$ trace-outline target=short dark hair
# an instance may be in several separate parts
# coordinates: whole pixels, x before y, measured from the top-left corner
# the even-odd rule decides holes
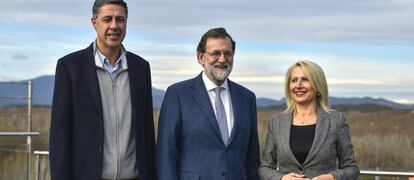
[[[235,50],[236,43],[235,42],[229,34],[227,33],[225,28],[221,27],[217,28],[214,28],[209,30],[202,36],[197,48],[197,53],[205,53],[206,51],[206,47],[207,39],[210,38],[221,38],[225,39],[227,36],[231,40],[233,53]]]
[[[122,0],[95,0],[95,1],[92,8],[93,16],[94,17],[96,17],[100,10],[102,6],[110,4],[119,5],[123,7],[125,11],[127,17],[128,15],[128,10],[127,3]]]

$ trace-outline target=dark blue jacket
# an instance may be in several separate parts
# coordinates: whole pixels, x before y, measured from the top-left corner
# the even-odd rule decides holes
[[[49,149],[50,153],[50,168],[52,180],[91,180],[100,179],[102,174],[104,133],[102,105],[99,85],[93,53],[93,45],[91,44],[88,48],[70,54],[60,59],[57,64],[55,78],[55,83],[52,108]],[[155,179],[155,150],[153,116],[150,68],[148,62],[131,52],[127,52],[128,74],[130,82],[130,86],[132,109],[132,122],[134,130],[136,142],[136,159],[139,175],[142,180],[151,180]]]
[[[228,83],[234,115],[234,126],[227,146],[223,143],[213,109],[200,73],[200,75],[195,78],[172,85],[167,90],[161,109],[159,121],[158,138],[156,158],[157,176],[158,180],[190,180],[194,179],[201,180],[259,180],[258,168],[260,163],[257,125],[256,102],[255,96],[252,92],[241,86],[229,80]]]

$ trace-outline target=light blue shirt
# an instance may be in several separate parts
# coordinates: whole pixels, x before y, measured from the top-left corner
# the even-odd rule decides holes
[[[122,61],[123,55],[121,55],[117,61],[116,60],[115,66],[112,66],[109,61],[99,50],[100,49],[96,49],[96,51],[98,55],[100,60],[101,60],[103,67],[110,75],[112,79],[114,79],[116,75],[122,68]]]

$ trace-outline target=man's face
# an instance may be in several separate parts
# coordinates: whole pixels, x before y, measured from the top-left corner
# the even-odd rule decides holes
[[[97,44],[99,48],[108,49],[119,48],[124,38],[126,33],[127,19],[124,7],[117,5],[109,4],[101,7],[99,13],[92,19],[92,23],[94,28],[97,33]]]
[[[198,60],[200,64],[204,67],[204,71],[207,77],[217,85],[221,85],[227,78],[230,74],[232,70],[233,61],[234,53],[232,50],[232,44],[230,38],[226,37],[227,38],[208,38],[206,42],[206,53],[198,53]]]

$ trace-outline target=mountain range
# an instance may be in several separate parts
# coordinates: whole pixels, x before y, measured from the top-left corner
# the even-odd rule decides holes
[[[27,98],[28,90],[26,81],[20,81],[16,82],[0,82],[0,106],[10,106],[27,104]],[[49,106],[51,105],[53,93],[54,81],[54,76],[42,76],[37,78],[31,79],[33,84],[33,105]],[[414,104],[401,104],[397,103],[381,98],[374,98],[368,97],[356,98],[330,97],[330,105],[351,105],[372,104],[389,107],[394,109],[403,110],[414,110]],[[277,106],[285,105],[285,99],[276,100],[267,98],[257,98],[257,107]],[[165,92],[162,90],[156,88],[152,88],[153,100],[153,104],[154,108],[160,108],[162,103]]]
[[[329,97],[329,101],[331,106],[345,105],[352,106],[363,105],[370,104],[377,105],[380,107],[385,107],[393,109],[402,110],[414,110],[414,104],[401,104],[390,101],[382,98],[362,97],[363,98],[355,97],[348,98],[346,97]],[[284,106],[285,104],[285,98],[279,99],[281,100],[277,100],[266,98],[258,98],[257,101],[257,105],[258,107],[279,106]]]

